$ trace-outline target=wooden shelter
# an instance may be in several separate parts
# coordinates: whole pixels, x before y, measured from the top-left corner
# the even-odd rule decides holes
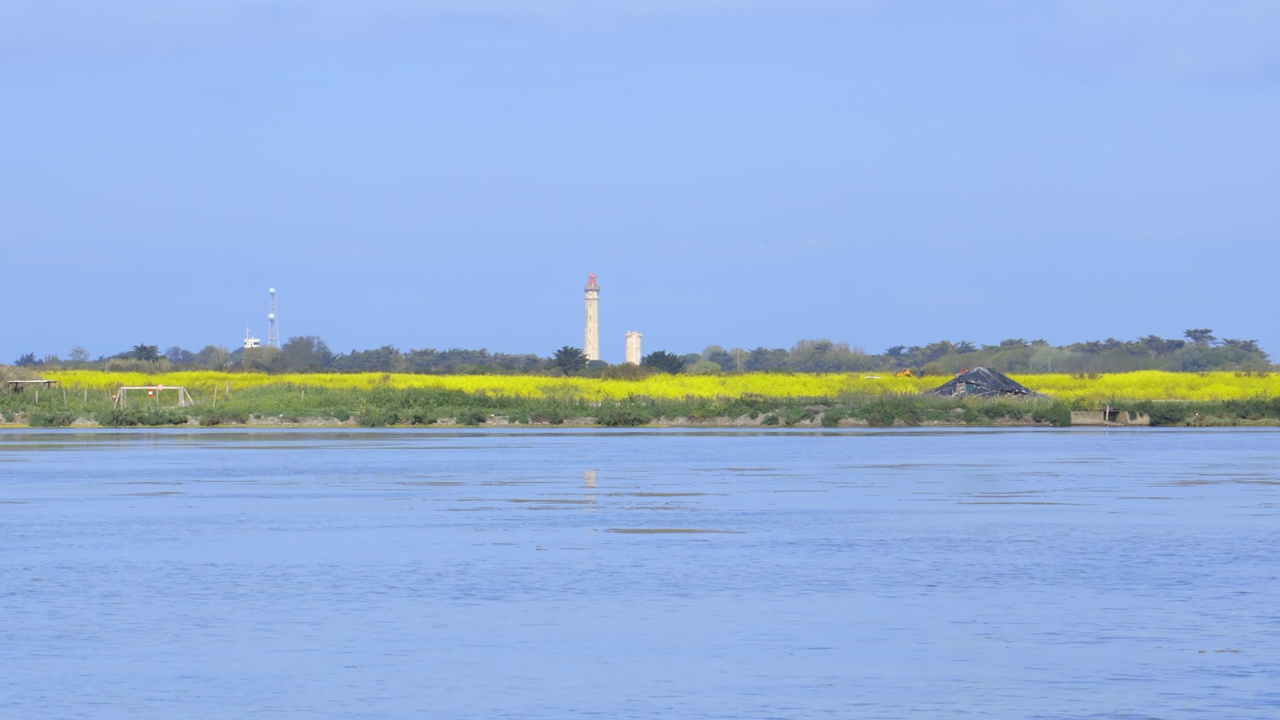
[[[33,387],[38,390],[41,388],[48,388],[57,384],[57,380],[38,379],[36,380],[9,380],[5,381],[9,393],[14,394],[23,392],[28,387]]]

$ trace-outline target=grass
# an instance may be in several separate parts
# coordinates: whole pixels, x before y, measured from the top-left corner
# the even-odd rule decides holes
[[[63,426],[83,417],[112,427],[196,423],[207,426],[252,422],[298,423],[318,420],[352,422],[362,426],[456,424],[481,425],[500,419],[513,424],[557,424],[589,418],[600,426],[629,427],[677,420],[694,423],[744,418],[766,426],[865,424],[875,426],[963,423],[987,425],[1016,422],[1068,425],[1070,411],[1117,406],[1150,414],[1155,424],[1201,424],[1217,422],[1264,422],[1280,419],[1280,375],[1237,373],[1173,373],[1153,371],[1094,376],[1040,375],[1014,377],[1030,388],[1051,395],[1050,400],[942,398],[917,394],[942,383],[946,377],[899,378],[858,374],[681,376],[659,375],[638,380],[504,376],[460,376],[361,374],[270,375],[246,373],[192,372],[156,374],[67,371],[47,374],[61,386],[43,391],[0,396],[0,412],[9,422],[20,418],[33,426]],[[177,409],[169,392],[157,401],[131,394],[129,408],[113,409],[110,393],[121,385],[186,386],[196,405]]]

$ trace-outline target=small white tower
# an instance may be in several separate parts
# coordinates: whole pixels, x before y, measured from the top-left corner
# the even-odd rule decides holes
[[[276,291],[275,288],[269,288],[270,302],[270,311],[268,315],[269,327],[267,342],[267,346],[280,349],[280,342],[277,318]]]
[[[642,333],[635,331],[628,331],[626,334],[625,357],[625,362],[629,364],[639,365],[642,359],[641,344]]]
[[[585,289],[585,338],[583,352],[588,361],[600,360],[599,305],[599,296],[600,288],[597,283],[595,274],[591,273]]]

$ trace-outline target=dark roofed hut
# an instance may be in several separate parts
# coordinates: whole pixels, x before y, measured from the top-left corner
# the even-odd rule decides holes
[[[1010,396],[1033,397],[1046,397],[1042,394],[1035,392],[997,371],[982,366],[960,374],[938,387],[921,393],[948,397],[968,395],[982,397]]]

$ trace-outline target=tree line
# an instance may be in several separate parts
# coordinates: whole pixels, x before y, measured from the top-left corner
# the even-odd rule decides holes
[[[922,346],[894,346],[876,355],[845,343],[821,339],[800,340],[790,348],[729,348],[711,344],[700,353],[676,354],[661,349],[644,356],[639,367],[588,360],[579,348],[565,345],[550,355],[492,353],[485,349],[399,349],[391,345],[336,354],[319,336],[290,337],[280,348],[228,348],[211,345],[195,352],[176,346],[161,352],[159,346],[142,343],[114,355],[92,359],[82,346],[71,349],[66,360],[53,355],[37,358],[33,352],[22,355],[14,364],[31,368],[160,372],[198,369],[277,373],[360,372],[459,374],[503,374],[596,375],[614,377],[638,377],[647,373],[826,372],[896,372],[908,369],[923,375],[947,375],[980,365],[1009,373],[1102,373],[1151,369],[1194,372],[1216,370],[1261,371],[1270,369],[1270,360],[1255,341],[1215,337],[1211,329],[1187,329],[1180,340],[1151,335],[1131,341],[1109,339],[1054,346],[1043,340],[1006,339],[995,345],[979,345],[969,341],[942,340]]]

